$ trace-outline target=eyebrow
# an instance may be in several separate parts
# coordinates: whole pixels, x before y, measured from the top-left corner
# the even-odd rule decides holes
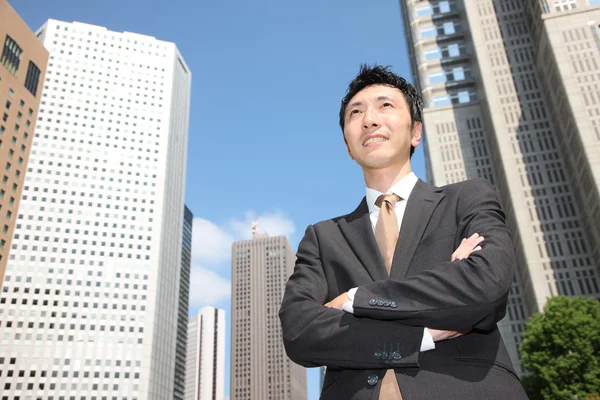
[[[395,99],[389,96],[385,95],[381,95],[377,97],[378,102],[379,101],[384,100],[389,100],[394,101]],[[363,103],[359,101],[360,102],[355,102],[348,105],[347,108],[350,108],[363,105]]]

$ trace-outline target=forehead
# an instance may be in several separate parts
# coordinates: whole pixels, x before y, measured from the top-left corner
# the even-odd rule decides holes
[[[349,102],[349,104],[356,102],[370,101],[375,100],[379,97],[383,96],[394,99],[404,99],[404,95],[398,88],[385,85],[378,84],[365,87],[352,97],[352,98]]]

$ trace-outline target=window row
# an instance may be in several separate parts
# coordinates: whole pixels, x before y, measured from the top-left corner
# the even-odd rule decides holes
[[[439,107],[460,104],[464,104],[472,102],[477,100],[477,93],[470,91],[460,91],[460,92],[435,96],[434,96],[430,104],[427,105],[427,107],[433,106],[434,107]]]
[[[445,22],[440,24],[424,26],[420,28],[418,38],[425,39],[442,36],[456,34],[454,33],[460,32],[460,22],[451,21],[449,22]]]
[[[434,3],[428,3],[421,5],[416,6],[414,10],[411,14],[411,19],[413,20],[416,18],[441,15],[449,13],[456,10],[456,1],[452,0],[444,0]]]

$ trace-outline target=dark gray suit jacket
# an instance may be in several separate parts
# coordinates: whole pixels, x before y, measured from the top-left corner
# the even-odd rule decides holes
[[[328,366],[321,399],[377,399],[381,381],[387,369],[394,368],[404,400],[467,399],[526,399],[497,328],[497,322],[504,316],[508,294],[514,272],[514,257],[509,230],[493,188],[487,181],[479,178],[438,188],[418,180],[408,201],[389,278],[377,248],[365,198],[351,214],[318,223],[308,227],[298,249],[295,269],[287,284],[280,312],[284,343],[288,356],[298,364],[308,367],[323,365]],[[435,350],[419,353],[424,327],[451,330],[474,329],[470,333],[455,339],[436,343]],[[450,262],[451,255],[463,239],[474,233],[484,236],[483,249],[466,259]],[[323,307],[324,303],[357,286],[353,315],[339,310]]]

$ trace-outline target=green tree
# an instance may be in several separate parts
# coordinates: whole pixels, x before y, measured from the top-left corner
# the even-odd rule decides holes
[[[527,324],[520,350],[524,367],[531,371],[532,375],[524,379],[524,386],[532,399],[556,400],[574,400],[597,399],[600,392],[600,301],[591,298],[558,296],[548,300],[543,312],[534,315]]]

